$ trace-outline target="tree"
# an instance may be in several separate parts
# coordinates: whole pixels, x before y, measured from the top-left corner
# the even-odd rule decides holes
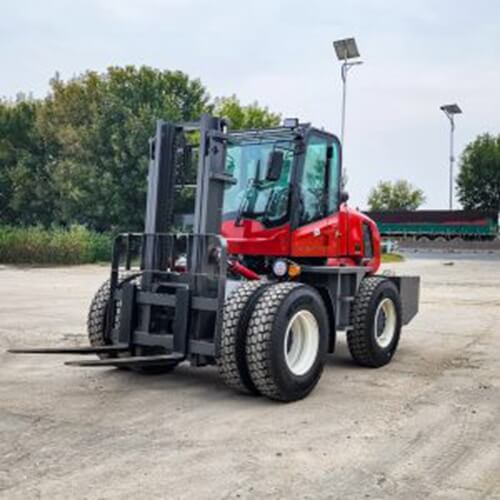
[[[140,230],[143,226],[148,164],[148,140],[154,133],[157,118],[176,122],[193,121],[206,111],[229,118],[233,128],[254,128],[276,126],[281,117],[256,103],[243,107],[235,96],[210,101],[208,93],[200,81],[178,71],[162,71],[148,67],[111,67],[104,73],[89,71],[66,82],[57,75],[51,81],[51,91],[45,100],[23,98],[15,102],[0,101],[0,223],[58,225],[82,224],[96,230]],[[178,193],[179,206],[192,205],[193,191],[186,188]],[[196,177],[189,169],[182,174],[184,178]]]
[[[457,178],[457,192],[458,198],[465,209],[479,209],[500,211],[500,135],[495,137],[489,134],[485,134],[479,136],[466,147],[461,157],[460,166],[460,171]]]
[[[40,222],[49,223],[53,207],[52,202],[53,196],[50,179],[45,170],[46,162],[46,148],[36,125],[36,118],[42,103],[19,96],[17,102],[0,101],[0,220],[5,223],[14,224],[27,224]]]
[[[51,150],[50,172],[56,195],[53,221],[60,224],[80,223],[99,230],[127,228],[135,231],[143,227],[148,165],[148,140],[154,132],[155,122],[158,118],[179,122],[193,120],[201,115],[208,105],[208,94],[199,80],[191,80],[185,73],[158,70],[147,67],[128,66],[124,68],[110,67],[103,75],[90,71],[65,83],[57,77],[51,81],[52,93],[46,100],[38,118],[38,126]]]
[[[280,124],[281,119],[281,115],[269,111],[267,107],[262,107],[256,102],[246,106],[241,105],[237,97],[233,94],[231,97],[219,98],[215,99],[212,110],[215,115],[229,119],[230,123],[230,129],[235,130],[252,129],[274,127]]]
[[[415,210],[421,206],[425,201],[425,197],[422,190],[411,185],[408,181],[402,180],[398,180],[394,182],[388,181],[380,181],[375,188],[370,191],[368,202],[369,207],[371,211],[382,210]]]

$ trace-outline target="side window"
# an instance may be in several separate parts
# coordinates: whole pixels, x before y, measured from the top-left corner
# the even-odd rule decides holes
[[[339,184],[340,158],[339,145],[335,142],[331,145],[328,176],[328,214],[338,211],[339,195]]]
[[[300,184],[302,207],[301,205],[300,224],[303,225],[315,221],[323,216],[324,195],[325,189],[326,167],[328,143],[326,138],[312,135],[310,138],[307,146],[302,177]]]
[[[371,230],[368,224],[364,223],[363,224],[363,239],[364,253],[364,257],[368,258],[372,258],[374,254],[373,247],[372,235]]]

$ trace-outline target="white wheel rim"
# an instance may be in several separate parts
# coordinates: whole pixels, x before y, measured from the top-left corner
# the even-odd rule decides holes
[[[317,320],[312,313],[306,310],[303,310],[296,313],[291,319],[288,324],[284,340],[284,350],[285,360],[289,370],[295,375],[299,376],[305,374],[313,365],[317,357],[319,346],[319,328]]]
[[[376,311],[374,321],[374,334],[376,343],[382,348],[386,348],[390,345],[395,335],[396,327],[396,309],[393,301],[389,298],[384,298],[379,304]]]

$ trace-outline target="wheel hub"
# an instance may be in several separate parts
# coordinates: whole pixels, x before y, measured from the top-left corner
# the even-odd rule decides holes
[[[319,346],[319,328],[317,320],[311,312],[306,310],[303,310],[296,313],[291,319],[288,324],[285,336],[284,347],[285,361],[290,371],[295,375],[302,375],[309,371],[316,360]]]
[[[390,345],[394,337],[396,330],[396,309],[394,303],[391,299],[386,297],[378,305],[375,315],[374,326],[375,340],[381,348],[385,348]]]

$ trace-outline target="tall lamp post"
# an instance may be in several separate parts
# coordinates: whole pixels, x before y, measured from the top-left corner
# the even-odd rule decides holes
[[[339,40],[333,42],[333,46],[338,60],[342,61],[341,69],[342,89],[342,99],[341,122],[341,144],[344,151],[345,120],[346,108],[346,98],[347,76],[348,71],[354,66],[362,64],[362,61],[358,60],[352,60],[359,58],[360,55],[354,38],[349,38],[345,39]]]
[[[453,208],[453,170],[455,158],[454,155],[454,136],[455,124],[454,119],[455,115],[463,113],[461,109],[457,104],[449,104],[443,105],[440,108],[446,115],[450,122],[450,146],[449,169],[449,209],[452,210]]]

